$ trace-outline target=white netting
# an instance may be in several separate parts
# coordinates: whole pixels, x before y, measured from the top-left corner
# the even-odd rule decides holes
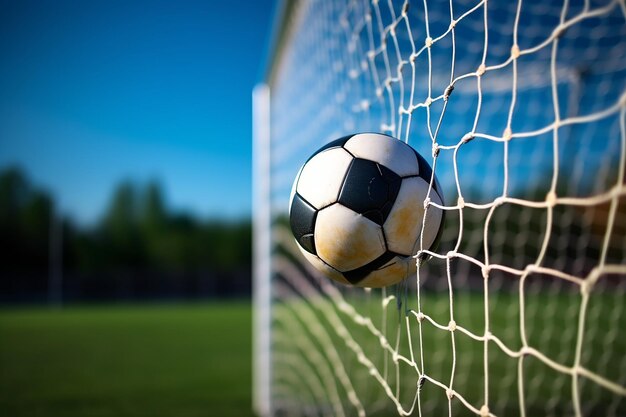
[[[623,1],[417,1],[413,2],[313,0],[289,2],[268,81],[271,93],[270,136],[272,231],[272,308],[270,392],[271,409],[275,415],[472,415],[525,416],[548,415],[626,415],[626,173],[626,7]],[[290,187],[300,165],[322,144],[346,134],[368,131],[385,132],[409,143],[431,162],[445,194],[446,223],[441,245],[405,284],[381,290],[346,289],[318,275],[299,255],[285,221]]]

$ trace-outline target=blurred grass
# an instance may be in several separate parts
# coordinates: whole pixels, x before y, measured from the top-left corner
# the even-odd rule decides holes
[[[339,352],[347,352],[342,359],[356,394],[365,405],[368,415],[386,417],[398,414],[394,405],[370,372],[346,346],[346,341],[327,317],[336,314],[350,336],[385,379],[402,404],[408,409],[414,399],[418,377],[416,370],[399,360],[396,370],[391,353],[382,349],[380,339],[353,317],[340,311],[337,306],[314,299],[293,298],[276,306],[276,331],[283,336],[276,338],[275,349],[282,356],[304,358],[298,364],[300,373],[311,372],[315,376],[296,385],[289,380],[283,382],[285,390],[282,400],[286,409],[329,408],[332,400],[309,395],[317,384],[318,391],[324,392],[333,385],[330,377],[317,369],[323,368],[308,358],[310,349],[323,352],[327,345],[317,334],[325,332]],[[347,293],[343,296],[359,314],[372,320],[373,325],[382,332],[384,327],[387,340],[398,347],[398,353],[407,358],[424,356],[425,369],[429,376],[445,384],[449,383],[452,370],[453,354],[450,331],[436,328],[427,321],[423,322],[421,344],[418,322],[410,315],[411,336],[407,333],[404,310],[396,310],[395,302],[388,304],[386,320],[383,319],[382,297],[378,294],[370,297]],[[626,384],[624,369],[626,353],[624,294],[617,288],[607,288],[591,295],[580,365],[622,386]],[[526,293],[526,315],[525,326],[529,344],[556,362],[569,366],[574,362],[581,293],[570,291],[555,292],[545,289]],[[525,409],[528,416],[571,416],[575,414],[572,396],[572,377],[551,368],[534,356],[528,355],[523,362],[523,380]],[[511,417],[520,416],[518,388],[518,358],[507,355],[494,343],[490,343],[488,353],[490,410],[497,416]],[[458,331],[454,334],[456,355],[454,389],[479,410],[485,398],[484,344]],[[490,297],[490,331],[513,350],[521,349],[519,300],[518,294],[494,291]],[[583,377],[579,377],[579,392],[584,416],[626,416],[626,398],[612,392]],[[456,291],[453,298],[456,324],[480,335],[484,332],[484,298],[480,292]],[[431,383],[426,383],[421,388],[422,414],[430,416],[448,415],[448,401],[443,389]],[[447,293],[423,292],[422,297],[422,310],[439,323],[446,325],[450,319],[449,298]],[[452,403],[452,416],[466,416],[473,415],[457,398]],[[354,409],[338,379],[340,402],[349,415]],[[295,366],[291,363],[283,367],[281,375],[289,376]],[[409,307],[417,307],[416,299],[410,298],[405,301]],[[305,343],[294,344],[296,336]],[[333,367],[329,360],[327,367],[332,373]]]
[[[251,305],[247,302],[227,303],[154,305],[114,305],[71,307],[60,310],[36,308],[0,309],[0,416],[102,416],[251,416]]]
[[[183,416],[251,416],[251,305],[246,302],[201,304],[76,306],[58,310],[39,308],[0,309],[0,416]],[[626,341],[622,336],[626,325],[622,293],[592,295],[582,365],[623,385]],[[579,303],[578,294],[529,294],[527,308],[528,341],[548,356],[567,364],[572,360]],[[340,352],[345,350],[345,344],[320,312],[321,306],[314,300],[293,300],[277,305],[277,331],[285,336],[275,351],[285,358],[297,357],[300,365],[309,364],[310,358],[288,341],[297,337],[307,346],[324,352],[322,344],[310,331],[317,323],[325,329]],[[550,369],[533,357],[524,360],[527,415],[572,415],[571,378]],[[517,361],[492,346],[489,353],[493,411],[502,416],[519,416],[517,392]],[[457,333],[457,363],[455,388],[478,407],[483,399],[482,344]],[[387,398],[352,354],[346,352],[342,357],[351,381],[368,405],[368,415],[396,415]],[[449,379],[452,357],[449,334],[425,323],[423,348],[429,375],[444,382]],[[493,293],[491,330],[513,348],[520,348],[516,295]],[[581,377],[584,415],[626,415],[626,400]],[[455,314],[459,324],[479,333],[483,325],[483,302],[481,294],[457,293],[455,297]],[[377,339],[366,329],[339,315],[367,356],[382,370],[384,354]],[[423,386],[423,412],[429,415],[447,415],[447,401],[441,389],[431,384]],[[423,309],[439,322],[445,323],[449,313],[447,294],[424,294]],[[371,302],[351,300],[358,311],[380,325],[380,299],[374,296]],[[403,378],[401,399],[405,404],[413,397],[416,378],[415,372],[401,364]],[[387,319],[388,336],[394,341],[398,317],[391,305]],[[452,415],[467,415],[467,409],[455,400]],[[414,351],[419,354],[419,340],[416,324],[412,322]],[[406,335],[404,330],[400,336],[400,353],[408,355]],[[298,387],[291,385],[290,400],[299,400]],[[346,410],[352,410],[343,391],[339,393]],[[394,372],[390,361],[388,380],[393,384]],[[314,377],[324,382],[321,374]]]

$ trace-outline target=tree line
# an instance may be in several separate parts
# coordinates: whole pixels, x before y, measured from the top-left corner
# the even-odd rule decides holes
[[[34,185],[19,168],[9,168],[0,173],[0,301],[33,301],[44,300],[49,296],[52,274],[59,275],[62,297],[66,300],[158,298],[184,298],[234,296],[248,296],[250,291],[251,251],[251,225],[249,219],[237,221],[201,220],[187,213],[173,212],[167,207],[161,188],[157,182],[140,185],[125,181],[117,186],[103,215],[93,226],[80,226],[71,218],[60,214],[50,193]]]

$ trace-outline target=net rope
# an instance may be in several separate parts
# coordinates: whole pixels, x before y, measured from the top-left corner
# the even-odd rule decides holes
[[[337,1],[313,0],[296,2],[285,24],[287,41],[276,54],[271,81],[271,202],[275,221],[272,232],[272,407],[276,414],[347,416],[384,415],[392,408],[399,415],[467,415],[561,415],[626,415],[626,262],[626,6],[624,0],[550,3],[525,0],[498,3],[485,1]],[[335,285],[302,261],[284,220],[289,188],[300,163],[315,149],[335,137],[368,129],[387,133],[416,147],[429,160],[447,195],[442,206],[426,198],[424,210],[443,209],[448,217],[441,247],[416,253],[417,274],[399,286],[378,290],[350,289]]]

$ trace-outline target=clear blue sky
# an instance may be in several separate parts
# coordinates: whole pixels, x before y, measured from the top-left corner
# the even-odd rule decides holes
[[[0,0],[0,170],[12,164],[20,166],[35,183],[51,191],[59,201],[64,211],[80,221],[90,223],[102,214],[116,185],[125,178],[141,183],[153,179],[160,180],[170,207],[206,217],[230,218],[248,216],[251,210],[251,91],[259,76],[269,34],[274,5],[272,0],[224,1],[211,0],[189,1],[65,1]]]

